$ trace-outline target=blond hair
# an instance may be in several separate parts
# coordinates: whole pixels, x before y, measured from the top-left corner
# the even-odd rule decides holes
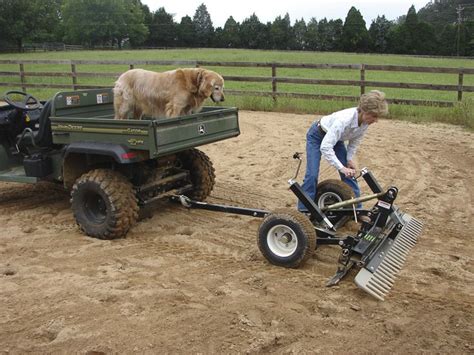
[[[358,110],[364,112],[373,114],[379,117],[388,116],[388,104],[385,98],[385,93],[377,90],[373,90],[368,93],[361,96],[359,101]]]

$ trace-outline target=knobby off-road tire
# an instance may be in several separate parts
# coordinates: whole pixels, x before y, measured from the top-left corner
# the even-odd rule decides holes
[[[318,206],[320,208],[336,203],[353,198],[354,196],[353,190],[347,184],[340,180],[333,179],[329,179],[321,182],[317,185],[317,193],[315,198],[315,202]]]
[[[190,198],[199,201],[203,201],[210,195],[215,183],[215,170],[211,161],[205,153],[197,149],[192,148],[179,154],[179,159],[181,160],[184,169],[189,170],[191,182],[194,189],[185,194]]]
[[[112,170],[102,169],[95,169],[84,174],[76,180],[71,192],[71,200],[73,213],[77,223],[80,227],[87,235],[101,239],[113,239],[125,236],[129,230],[137,221],[139,208],[132,184],[121,174]]]
[[[259,249],[265,258],[272,264],[289,268],[296,268],[303,264],[313,253],[316,248],[316,234],[313,226],[309,219],[302,213],[291,209],[279,209],[266,216],[259,227],[257,234],[257,241]]]

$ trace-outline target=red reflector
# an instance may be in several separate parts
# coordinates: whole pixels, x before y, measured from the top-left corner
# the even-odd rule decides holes
[[[121,154],[121,158],[124,159],[132,159],[138,156],[137,155],[135,152],[129,152]]]

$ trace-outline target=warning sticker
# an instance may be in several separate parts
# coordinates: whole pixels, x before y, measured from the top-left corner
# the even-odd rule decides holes
[[[103,93],[101,94],[97,94],[97,102],[98,104],[107,103],[109,102],[109,95],[107,93]]]
[[[379,200],[377,204],[379,206],[385,209],[390,209],[390,206],[392,206],[388,203],[384,201]]]
[[[74,95],[76,96],[66,96],[66,105],[69,106],[74,105],[78,105],[80,102],[80,96],[78,95]]]

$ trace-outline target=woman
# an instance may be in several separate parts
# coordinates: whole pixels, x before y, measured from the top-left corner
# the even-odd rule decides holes
[[[342,180],[352,188],[356,197],[360,197],[360,189],[354,177],[357,169],[353,159],[358,148],[369,125],[377,122],[379,117],[388,115],[388,106],[383,91],[374,90],[361,96],[358,106],[333,113],[314,122],[308,130],[306,148],[307,159],[306,172],[302,188],[313,201],[316,195],[321,155],[334,167],[338,170]],[[298,211],[307,212],[306,207],[298,200]],[[348,142],[346,147],[344,141]]]

